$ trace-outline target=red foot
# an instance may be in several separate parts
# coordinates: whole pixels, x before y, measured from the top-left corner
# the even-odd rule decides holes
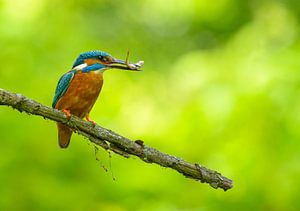
[[[95,126],[96,125],[95,121],[94,121],[89,118],[89,114],[86,115],[86,119],[89,123],[90,122]]]
[[[68,120],[69,118],[70,120],[71,115],[70,110],[66,109],[63,109],[62,112],[64,112]]]

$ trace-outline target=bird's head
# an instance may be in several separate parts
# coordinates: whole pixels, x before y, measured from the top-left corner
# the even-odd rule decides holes
[[[142,66],[143,62],[141,61],[135,64],[129,63],[127,61],[120,60],[113,57],[107,53],[102,51],[96,50],[92,50],[94,51],[90,51],[83,53],[80,54],[74,63],[72,69],[75,69],[82,70],[82,72],[98,71],[103,72],[108,69],[114,68],[128,70],[135,71],[139,71],[139,68]]]

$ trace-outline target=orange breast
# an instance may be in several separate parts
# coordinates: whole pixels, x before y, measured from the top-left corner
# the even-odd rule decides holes
[[[95,103],[100,92],[103,84],[103,74],[92,71],[88,73],[82,73],[80,72],[75,74],[74,78],[73,78],[69,87],[65,94],[61,97],[57,103],[55,108],[61,110],[66,109],[70,110],[71,114],[75,115],[81,118],[85,117],[90,111]]]

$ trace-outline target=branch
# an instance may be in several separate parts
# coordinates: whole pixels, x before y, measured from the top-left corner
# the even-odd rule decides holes
[[[38,115],[54,121],[63,123],[67,125],[76,132],[88,138],[90,141],[106,150],[110,150],[122,156],[128,158],[131,154],[138,157],[145,162],[150,163],[155,163],[161,166],[173,169],[187,177],[201,182],[210,184],[214,189],[221,188],[225,191],[233,187],[232,180],[225,177],[216,171],[211,170],[199,164],[190,163],[180,158],[166,154],[155,149],[145,145],[142,140],[133,141],[114,132],[97,125],[95,127],[90,123],[72,115],[69,120],[65,117],[64,113],[60,111],[41,104],[20,94],[16,94],[0,89],[0,105],[6,105],[16,109],[21,112],[24,111],[29,114]]]

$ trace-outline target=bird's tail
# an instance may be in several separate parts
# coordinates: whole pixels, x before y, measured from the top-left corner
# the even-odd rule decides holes
[[[70,139],[72,134],[72,130],[67,126],[61,123],[57,123],[58,133],[58,142],[60,147],[63,148],[67,148],[70,142]]]

